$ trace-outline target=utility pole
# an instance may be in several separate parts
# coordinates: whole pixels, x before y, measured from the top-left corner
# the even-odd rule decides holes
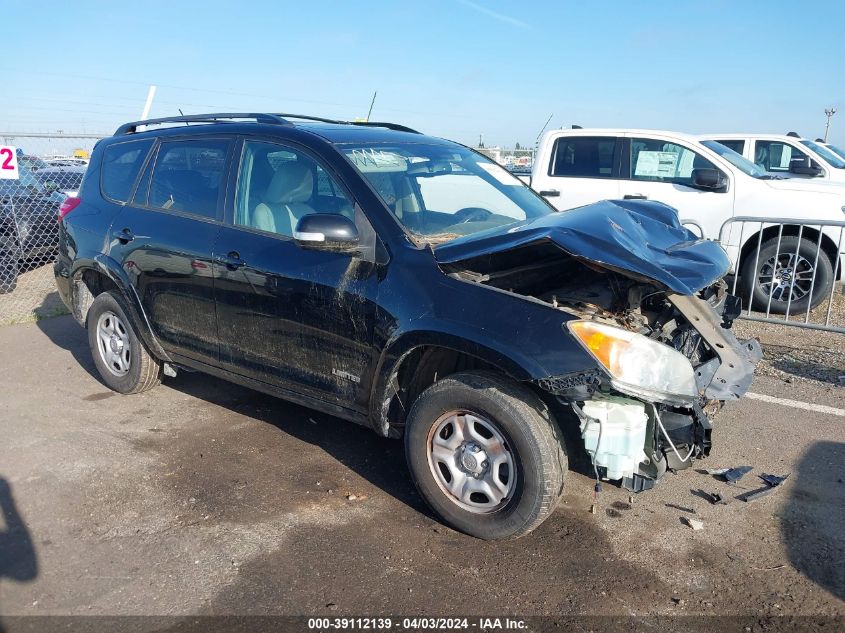
[[[830,125],[830,120],[832,116],[836,114],[837,111],[835,107],[830,108],[825,110],[825,114],[827,118],[824,137],[824,142],[826,143],[828,138],[828,134]]]
[[[152,85],[149,88],[148,93],[144,107],[141,116],[141,120],[145,120],[148,118],[155,95],[158,86]]]

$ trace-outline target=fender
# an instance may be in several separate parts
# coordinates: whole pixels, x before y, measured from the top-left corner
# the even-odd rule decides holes
[[[410,353],[422,347],[431,346],[449,349],[475,357],[499,368],[511,378],[517,381],[527,381],[538,375],[544,375],[543,369],[529,358],[519,358],[503,350],[490,347],[487,343],[435,329],[426,329],[397,332],[390,338],[383,349],[375,370],[376,378],[373,382],[370,398],[370,417],[374,429],[381,434],[388,435],[388,426],[384,405],[391,382],[398,369]]]
[[[120,291],[132,325],[149,351],[161,360],[172,362],[170,358],[156,338],[136,290],[125,270],[119,265],[117,261],[103,254],[97,254],[92,258],[79,258],[75,261],[71,276],[73,280],[72,288],[78,283],[86,270],[93,270],[107,277]]]

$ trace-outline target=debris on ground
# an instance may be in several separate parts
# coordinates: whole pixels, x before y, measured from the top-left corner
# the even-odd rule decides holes
[[[783,476],[771,475],[765,473],[759,476],[767,485],[742,497],[743,501],[748,502],[753,502],[774,492],[789,476],[789,474]]]
[[[764,473],[764,474],[758,476],[770,486],[774,487],[779,485],[783,483],[789,476],[789,474],[782,476],[778,476]]]
[[[687,507],[671,503],[666,503],[665,506],[671,508],[684,512],[695,514],[696,512],[695,508]]]
[[[727,471],[723,475],[726,481],[733,484],[740,480],[743,476],[752,470],[752,466],[741,466],[732,468]]]
[[[695,531],[702,530],[704,527],[704,523],[700,520],[688,517],[681,517],[682,521],[691,528]]]
[[[726,505],[728,504],[728,500],[723,497],[720,492],[708,492],[698,489],[698,496],[709,501],[713,505],[719,504]]]
[[[706,469],[703,471],[707,474],[716,476],[723,475],[731,470],[730,468],[717,468],[713,469]]]

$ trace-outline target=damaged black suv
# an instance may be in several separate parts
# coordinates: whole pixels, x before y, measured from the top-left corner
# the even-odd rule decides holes
[[[730,263],[718,243],[698,239],[679,224],[675,210],[650,201],[606,201],[561,214],[505,170],[472,149],[389,123],[347,123],[294,115],[230,114],[167,118],[127,124],[97,145],[77,198],[66,201],[60,213],[60,254],[54,269],[60,294],[88,335],[93,358],[105,384],[126,395],[150,389],[182,367],[205,372],[368,426],[384,436],[404,439],[409,470],[423,497],[450,526],[482,538],[512,538],[528,533],[550,515],[561,496],[567,461],[559,425],[573,424],[594,464],[595,475],[638,491],[649,488],[668,469],[683,469],[709,452],[713,416],[723,403],[740,397],[748,387],[761,350],[755,340],[739,342],[728,329],[740,306],[721,281]]]

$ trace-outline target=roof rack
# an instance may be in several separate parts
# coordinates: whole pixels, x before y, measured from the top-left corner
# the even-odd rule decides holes
[[[209,114],[186,115],[135,121],[121,125],[115,132],[114,136],[126,135],[136,133],[138,127],[176,123],[213,123],[226,121],[253,120],[258,123],[265,123],[289,126],[293,124],[287,119],[297,119],[320,122],[331,124],[364,126],[373,127],[384,127],[392,130],[420,134],[418,131],[403,125],[385,122],[355,121],[345,121],[307,115],[289,114],[254,113],[215,113]]]
[[[417,134],[421,134],[419,131],[400,124],[385,122],[357,121],[345,121],[307,115],[303,115],[284,113],[274,115],[288,119],[300,119],[308,121],[314,121],[332,124],[365,126],[372,127],[384,127],[393,130]]]
[[[265,123],[281,125],[293,125],[288,121],[279,115],[263,113],[214,113],[212,114],[203,114],[176,116],[130,122],[120,126],[113,135],[117,136],[136,133],[139,126],[159,125],[169,123],[212,123],[224,121],[231,121],[245,119],[254,120],[259,123]]]

